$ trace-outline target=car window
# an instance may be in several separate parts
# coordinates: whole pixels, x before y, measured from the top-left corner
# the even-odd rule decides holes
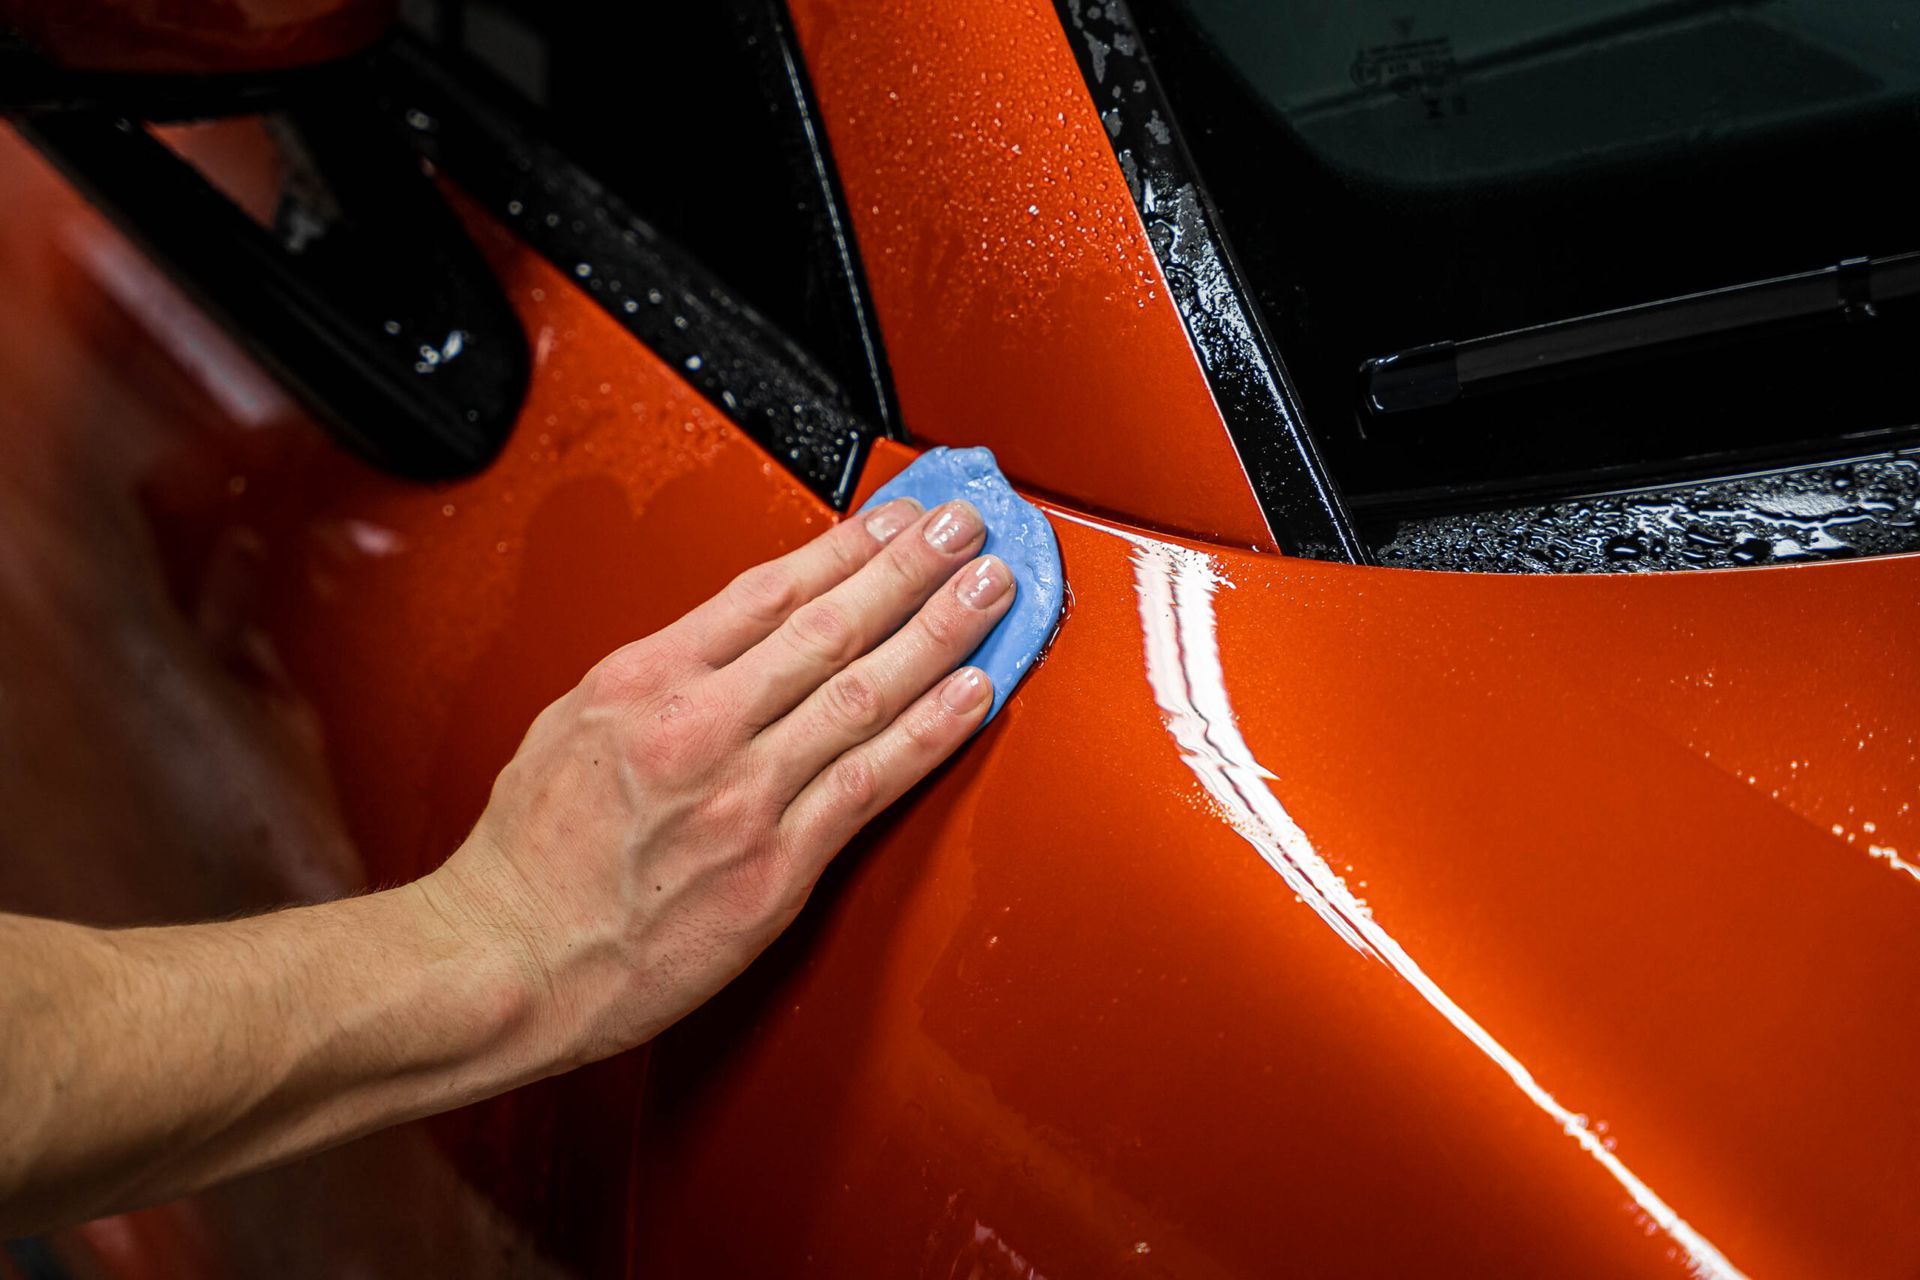
[[[1405,186],[1510,180],[1628,157],[1639,150],[1721,144],[1834,114],[1855,115],[1911,99],[1920,75],[1903,23],[1915,17],[1906,0],[1775,0],[1765,3],[1675,5],[1668,0],[1315,0],[1275,5],[1236,0],[1181,0],[1180,6],[1253,91],[1321,161],[1362,180]]]
[[[1906,170],[1920,149],[1920,16],[1906,0],[1477,0],[1135,0],[1134,7],[1176,118],[1300,394],[1308,422],[1355,517],[1378,526],[1417,516],[1550,501],[1885,453],[1916,438],[1920,390],[1905,372],[1920,331],[1920,190]]]
[[[893,428],[893,405],[875,339],[862,325],[868,314],[857,261],[835,225],[837,193],[829,159],[812,151],[820,136],[796,129],[794,95],[808,92],[783,61],[784,7],[766,0],[605,5],[569,0],[468,0],[458,4],[425,4],[403,11],[411,24],[445,49],[460,51],[495,73],[502,85],[543,114],[542,133],[653,227],[720,278],[733,294],[801,343],[876,426]]]

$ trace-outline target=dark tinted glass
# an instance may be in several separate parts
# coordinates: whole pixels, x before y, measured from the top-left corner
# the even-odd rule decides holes
[[[1364,408],[1362,363],[1436,343],[1457,342],[1920,247],[1920,7],[1907,0],[1751,0],[1741,3],[1540,0],[1134,0],[1165,88],[1304,399],[1336,477],[1361,512],[1461,507],[1864,452],[1911,435],[1920,407],[1911,370],[1920,348],[1920,307],[1898,298],[1806,316],[1542,367],[1437,406],[1382,415]]]
[[[414,6],[416,26],[474,57],[544,113],[544,136],[623,199],[638,215],[722,279],[735,294],[800,343],[850,395],[859,396],[872,382],[860,335],[828,301],[850,287],[824,239],[822,194],[812,182],[811,158],[796,148],[785,72],[764,21],[756,20],[765,0],[642,0],[612,5],[582,0],[455,0]],[[878,417],[877,406],[862,401],[860,409]]]

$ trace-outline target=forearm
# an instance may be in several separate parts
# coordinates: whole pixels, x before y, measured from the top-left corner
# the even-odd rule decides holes
[[[928,511],[898,498],[745,575],[672,626],[612,653],[536,720],[464,847],[427,879],[386,893],[223,924],[110,932],[0,915],[0,1238],[170,1197],[407,1119],[462,1104],[645,1041],[720,990],[793,918],[830,859],[862,825],[947,758],[987,719],[993,694],[984,672],[961,665],[1005,615],[1015,596],[1011,571],[979,550],[987,534],[980,512],[962,500]]]
[[[545,1074],[552,1066],[530,984],[510,945],[487,945],[485,929],[444,916],[432,882],[221,924],[111,931],[0,915],[0,1132],[0,1238],[163,1199],[313,1151],[393,1123],[475,1100]]]

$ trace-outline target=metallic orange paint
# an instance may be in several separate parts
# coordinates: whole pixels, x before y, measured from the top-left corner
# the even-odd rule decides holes
[[[198,73],[277,70],[332,60],[364,49],[393,24],[398,0],[122,0],[0,0],[0,26],[12,27],[63,66],[77,69],[140,72]]]
[[[164,1209],[141,1229],[209,1274],[1040,1276],[1912,1275],[1920,1250],[1910,1188],[1920,1149],[1912,937],[1919,914],[1920,558],[1650,577],[1486,577],[1329,566],[1155,534],[1053,505],[1073,598],[1056,643],[996,724],[838,861],[795,929],[736,985],[646,1051]],[[7,905],[115,920],[204,914],[414,875],[460,839],[527,718],[601,652],[672,617],[735,570],[820,528],[828,513],[563,278],[478,214],[468,216],[534,340],[535,384],[516,436],[493,472],[438,490],[383,479],[333,452],[283,404],[255,416],[236,355],[167,339],[167,289],[96,246],[114,237],[10,141],[0,164],[16,213],[0,226],[0,348],[9,626],[0,639],[6,734],[41,744],[32,783],[2,805],[6,834],[60,832],[63,861],[9,858],[0,875]],[[88,560],[149,526],[179,610],[133,608],[96,583]],[[1098,464],[1063,447],[1045,477],[1061,489]],[[276,707],[300,733],[244,729],[255,706]],[[325,772],[273,763],[318,740]],[[189,839],[167,826],[168,800],[202,820]],[[190,729],[225,707],[243,727],[221,735]],[[993,363],[957,347],[942,378]],[[907,456],[882,446],[867,485]]]
[[[955,445],[987,444],[1016,481],[1091,508],[1241,546],[1272,548],[1273,542],[1197,363],[1102,125],[1052,6],[1041,1],[948,0],[887,4],[800,0],[792,7],[862,250],[905,420],[917,438]]]

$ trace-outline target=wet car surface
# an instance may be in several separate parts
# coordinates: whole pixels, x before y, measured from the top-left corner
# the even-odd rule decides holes
[[[1236,406],[1285,390],[1225,391],[1076,57],[1072,19],[1045,6],[796,4],[791,14],[882,338],[902,439],[707,278],[653,300],[631,259],[561,253],[562,210],[458,161],[459,111],[429,116],[440,187],[527,337],[528,387],[495,462],[427,485],[354,456],[26,145],[9,134],[0,161],[14,209],[0,230],[6,510],[5,905],[105,922],[202,918],[398,881],[433,866],[465,833],[529,718],[603,652],[676,616],[744,566],[805,540],[931,443],[986,444],[1054,520],[1071,592],[1066,622],[1029,682],[974,745],[843,854],[795,930],[722,997],[650,1046],[594,1067],[163,1208],[88,1225],[46,1248],[75,1274],[924,1275],[1908,1275],[1920,1248],[1906,1187],[1920,1149],[1920,1115],[1904,1098],[1920,1049],[1907,953],[1920,891],[1914,557],[1796,558],[1823,536],[1873,554],[1866,519],[1912,520],[1910,459],[1828,464],[1817,476],[1577,499],[1586,515],[1441,514],[1346,563],[1282,552],[1320,505],[1261,497]],[[245,197],[274,183],[245,124],[178,130],[168,142]],[[777,423],[738,401],[769,384],[830,386]],[[1529,532],[1476,560],[1444,521],[1505,522]],[[821,419],[852,422],[844,468],[814,466]],[[1396,569],[1403,561],[1527,573]]]

